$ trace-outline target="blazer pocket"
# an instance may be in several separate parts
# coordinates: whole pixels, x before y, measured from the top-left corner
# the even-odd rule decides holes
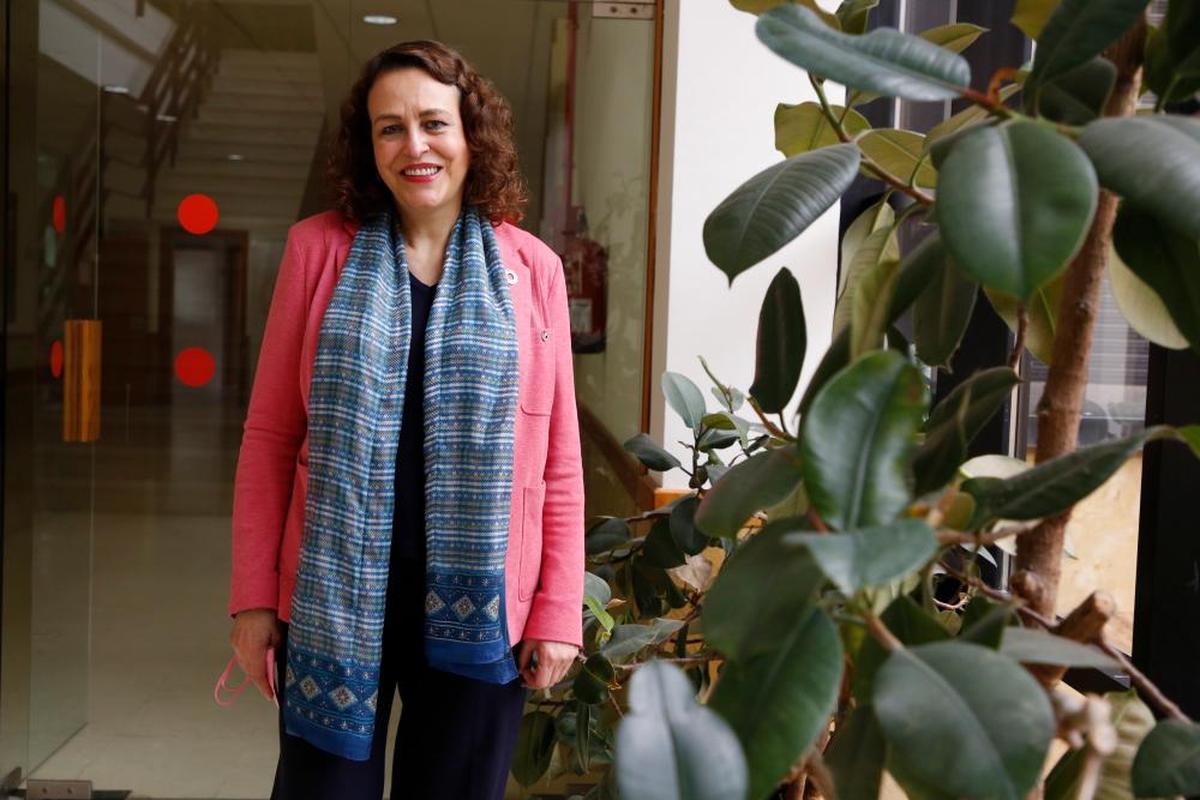
[[[526,413],[534,415],[549,415],[552,411],[555,389],[555,334],[548,326],[542,326],[535,319],[531,319],[527,332],[527,340],[529,344],[528,376],[522,375],[520,381],[522,386],[521,407]]]
[[[531,599],[539,583],[543,540],[542,517],[546,488],[545,481],[541,481],[539,486],[523,488],[520,557],[518,571],[518,598],[523,601]]]

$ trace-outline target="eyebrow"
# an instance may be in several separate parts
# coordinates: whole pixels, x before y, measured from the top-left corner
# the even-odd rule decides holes
[[[439,108],[425,109],[419,113],[419,117],[423,118],[425,117],[441,115],[449,115],[449,111]],[[374,122],[391,119],[402,119],[401,115],[389,113],[384,113],[375,118]]]

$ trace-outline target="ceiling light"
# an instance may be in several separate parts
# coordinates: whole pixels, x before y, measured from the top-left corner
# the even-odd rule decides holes
[[[240,154],[235,153],[227,154],[227,159],[231,161],[240,161],[244,160],[244,156]]]
[[[128,87],[121,85],[104,85],[103,90],[110,93],[127,95],[131,93]]]
[[[158,114],[156,117],[157,120],[162,122],[173,123],[177,121],[177,117],[169,114]]]
[[[363,21],[368,24],[375,25],[395,25],[398,21],[395,16],[383,14],[368,14],[363,16]]]

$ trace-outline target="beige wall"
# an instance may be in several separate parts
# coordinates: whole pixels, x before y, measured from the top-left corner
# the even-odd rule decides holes
[[[607,347],[603,352],[575,355],[575,375],[578,398],[597,415],[620,442],[640,431],[645,285],[646,272],[654,55],[654,24],[643,20],[593,19],[582,9],[577,39],[574,202],[583,206],[588,216],[589,235],[608,249]]]

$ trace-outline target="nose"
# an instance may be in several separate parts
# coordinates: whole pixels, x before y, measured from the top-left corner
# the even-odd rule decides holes
[[[418,131],[409,136],[406,140],[404,151],[407,156],[414,158],[421,156],[427,149],[427,145],[423,132]]]

